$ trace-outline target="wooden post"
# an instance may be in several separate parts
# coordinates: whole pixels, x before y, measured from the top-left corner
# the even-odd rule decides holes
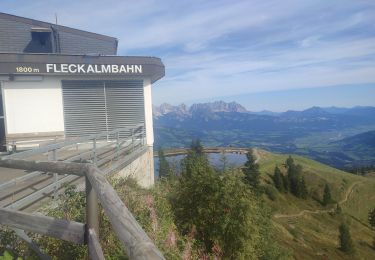
[[[29,247],[38,255],[40,259],[45,260],[49,260],[53,259],[49,256],[43,253],[40,249],[23,230],[17,228],[13,228],[13,229],[18,236],[25,242],[26,242]]]
[[[87,234],[88,239],[87,244],[88,244],[89,258],[91,260],[104,260],[105,258],[101,247],[98,239],[96,235],[94,230],[90,229],[88,229],[88,236]]]
[[[88,241],[88,239],[89,229],[93,229],[98,237],[99,237],[99,224],[98,213],[99,215],[98,208],[98,202],[97,197],[95,191],[92,187],[91,183],[87,177],[85,177],[86,191],[86,241]]]
[[[156,247],[148,236],[118,196],[116,192],[101,172],[100,174],[98,169],[92,166],[88,165],[88,170],[86,173],[87,178],[86,182],[90,182],[94,190],[95,190],[103,208],[110,221],[114,231],[118,236],[120,240],[126,249],[130,259],[138,260],[151,259],[156,260],[158,259],[163,260],[165,259],[161,252]]]

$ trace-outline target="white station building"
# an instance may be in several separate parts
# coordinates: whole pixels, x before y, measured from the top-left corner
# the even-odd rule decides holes
[[[149,57],[139,57],[117,56],[117,42],[115,38],[16,16],[0,13],[0,84],[1,90],[0,103],[0,141],[3,148],[8,149],[41,144],[52,140],[73,138],[140,124],[144,124],[147,144],[150,148],[151,158],[153,143],[152,102],[151,93],[152,84],[164,76],[165,71],[164,66],[159,58]]]
[[[146,130],[147,145],[153,146],[152,110],[151,85],[163,75],[163,66],[160,60],[155,58],[108,56],[63,55],[49,54],[0,54],[0,80],[2,95],[4,124],[5,130],[2,137],[9,149],[12,145],[21,146],[50,140],[88,135],[144,123]]]

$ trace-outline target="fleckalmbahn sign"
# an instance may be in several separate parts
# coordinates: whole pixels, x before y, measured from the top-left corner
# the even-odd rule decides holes
[[[15,68],[15,73],[39,73],[43,72],[50,73],[55,73],[78,74],[91,74],[89,73],[102,74],[120,73],[127,74],[142,74],[142,65],[108,64],[45,64],[45,66],[30,65],[26,65],[17,65]]]

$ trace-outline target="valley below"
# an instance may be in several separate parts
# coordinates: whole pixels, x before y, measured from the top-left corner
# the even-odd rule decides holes
[[[368,214],[375,206],[375,178],[373,166],[375,162],[375,107],[325,108],[315,107],[301,111],[290,111],[278,113],[268,111],[251,112],[235,102],[230,103],[220,102],[194,104],[189,108],[184,105],[176,106],[165,104],[154,108],[155,149],[162,147],[166,152],[189,147],[192,139],[200,139],[204,147],[229,147],[254,148],[259,166],[261,183],[265,205],[270,208],[276,239],[280,245],[289,250],[293,259],[373,259],[375,255],[373,242],[375,233],[368,221]],[[275,167],[279,167],[283,175],[287,176],[286,160],[290,154],[294,160],[303,169],[301,174],[306,184],[308,196],[304,199],[298,198],[290,193],[277,190],[273,176]],[[231,163],[233,168],[243,167],[246,155],[225,153],[226,154],[208,154],[209,161],[219,171],[225,168],[223,161]],[[345,222],[350,230],[355,250],[355,255],[349,255],[339,250],[339,226]],[[166,157],[174,171],[178,173],[180,161],[185,155]],[[331,188],[332,200],[327,206],[322,201],[326,184]],[[365,166],[368,170],[360,172]],[[158,162],[156,158],[156,171]]]

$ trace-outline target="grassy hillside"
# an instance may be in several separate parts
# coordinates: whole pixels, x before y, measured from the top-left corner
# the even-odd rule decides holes
[[[274,228],[267,229],[272,238],[265,243],[274,242],[273,235],[281,246],[291,251],[295,259],[375,259],[375,250],[372,246],[372,242],[375,237],[375,231],[370,228],[367,222],[368,211],[375,206],[375,174],[365,177],[349,174],[314,161],[298,156],[293,156],[295,163],[303,166],[303,172],[310,196],[305,200],[297,198],[290,194],[278,192],[274,187],[271,177],[276,164],[285,175],[286,170],[284,163],[288,156],[284,154],[276,154],[260,150],[256,150],[255,156],[259,161],[262,180],[262,185],[266,187],[265,203],[272,209],[272,222]],[[170,201],[172,188],[171,182],[160,182],[153,188],[148,190],[140,188],[133,180],[113,179],[111,181],[118,194],[157,246],[164,254],[167,259],[208,259],[208,255],[199,247],[192,246],[194,242],[194,234],[182,234],[177,227],[175,215]],[[60,196],[57,206],[45,209],[45,213],[51,216],[83,222],[85,217],[85,193],[77,192],[72,188],[68,188],[64,194]],[[87,248],[51,238],[33,236],[44,251],[58,259],[87,259]],[[102,210],[100,216],[101,228],[100,233],[101,244],[108,259],[126,259],[122,248]],[[7,230],[0,230],[0,254],[4,248],[13,249],[15,253],[27,259],[35,259],[24,243]],[[343,222],[347,223],[350,229],[356,252],[354,256],[349,256],[338,250],[338,227]],[[331,187],[333,200],[337,202],[323,207],[320,202],[323,194],[323,190],[326,183]],[[285,257],[279,259],[288,259],[289,253],[282,250],[278,246],[273,248]],[[207,198],[208,189],[198,189],[200,198]],[[341,205],[342,213],[337,213],[333,211],[337,203]],[[244,225],[242,219],[238,225],[243,229]],[[239,198],[243,198],[244,194],[240,192]],[[259,228],[258,223],[251,226]],[[239,185],[233,185],[237,191]],[[235,239],[240,236],[236,232]],[[213,218],[208,219],[217,219],[218,214]],[[265,222],[264,214],[261,218]],[[187,207],[190,211],[193,207]],[[252,231],[252,235],[257,234]]]
[[[323,164],[298,156],[293,156],[295,163],[302,165],[304,170],[303,175],[306,181],[310,195],[307,200],[299,199],[290,194],[280,193],[274,188],[277,197],[273,200],[268,199],[274,215],[273,221],[278,231],[277,237],[281,243],[294,251],[294,257],[298,259],[375,259],[375,250],[371,247],[372,241],[375,236],[375,231],[370,228],[367,221],[367,215],[370,209],[375,207],[375,178],[358,176],[346,173]],[[284,163],[288,155],[275,154],[259,150],[260,158],[260,168],[265,185],[272,189],[273,182],[271,178],[275,165],[278,165],[284,173],[286,171]],[[356,254],[352,256],[344,255],[338,248],[338,226],[343,222],[347,222],[350,228],[352,238],[356,248]],[[323,190],[326,183],[331,187],[333,199],[342,206],[342,214],[337,214],[332,211],[336,204],[323,207],[320,202],[323,195]]]

